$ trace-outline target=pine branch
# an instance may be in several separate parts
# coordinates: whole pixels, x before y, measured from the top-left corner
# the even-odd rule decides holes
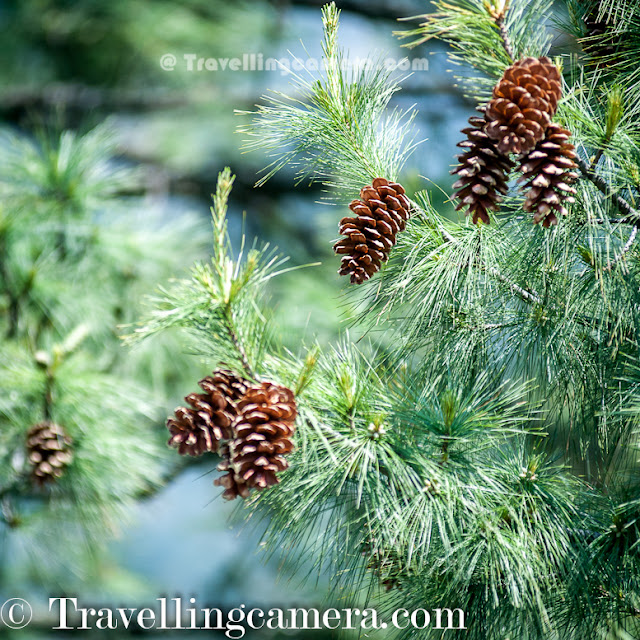
[[[635,219],[640,220],[640,213],[636,210],[623,198],[612,190],[605,180],[599,175],[581,158],[577,157],[576,161],[582,174],[594,184],[603,195],[612,200],[618,209],[626,216],[631,219]]]
[[[512,44],[511,44],[507,28],[505,24],[505,16],[504,12],[499,14],[495,19],[496,24],[498,27],[503,47],[512,62],[516,59]]]
[[[477,102],[483,102],[488,98],[495,83],[502,76],[505,67],[523,55],[540,55],[548,50],[550,43],[549,35],[542,26],[551,9],[551,0],[437,0],[434,13],[415,17],[424,20],[417,29],[395,33],[403,38],[413,38],[407,45],[412,47],[434,38],[440,39],[452,46],[448,56],[454,65],[464,64],[480,73],[475,77],[462,76],[461,80],[470,95],[474,96]]]
[[[605,271],[611,271],[624,257],[632,247],[636,239],[639,227],[637,223],[633,228],[629,237],[625,244],[623,246],[620,252],[613,260],[609,261],[603,269]]]
[[[542,301],[539,295],[534,291],[529,291],[512,282],[496,269],[492,268],[488,268],[487,271],[497,279],[507,285],[510,290],[521,298],[525,302],[536,304],[542,304]]]
[[[230,304],[225,307],[224,316],[224,322],[229,337],[239,356],[246,375],[250,378],[255,379],[256,375],[249,362],[246,351],[241,341],[238,336],[233,317],[232,306]]]

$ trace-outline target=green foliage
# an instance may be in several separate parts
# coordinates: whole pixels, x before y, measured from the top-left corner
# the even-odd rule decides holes
[[[115,0],[107,4],[94,0],[72,3],[61,0],[26,0],[6,3],[0,21],[0,37],[5,45],[0,56],[2,66],[1,77],[8,86],[20,86],[28,90],[53,82],[117,88],[113,97],[138,97],[128,90],[170,85],[193,83],[195,74],[184,75],[180,72],[183,54],[193,52],[215,56],[225,56],[248,31],[259,32],[272,19],[268,5],[254,2],[249,6],[244,3],[230,4],[212,0],[187,0],[179,3],[163,0],[150,3],[143,0]],[[159,63],[161,56],[170,52],[179,59],[175,73],[165,73]],[[162,97],[162,92],[155,92],[155,98]]]
[[[325,30],[323,45],[323,63],[324,77],[294,75],[295,92],[291,95],[278,92],[266,97],[255,113],[241,112],[245,116],[252,116],[252,122],[238,130],[246,136],[245,150],[263,150],[274,159],[257,184],[261,185],[288,164],[295,168],[298,183],[305,180],[325,182],[336,189],[341,195],[353,193],[363,184],[378,176],[395,179],[413,148],[410,135],[411,113],[388,109],[389,103],[399,86],[382,64],[365,65],[363,69],[350,68],[337,39],[340,13],[332,2],[323,8],[322,18]]]
[[[145,228],[140,226],[139,200],[129,195],[139,188],[137,176],[112,159],[116,151],[107,128],[101,127],[81,136],[66,131],[57,138],[43,135],[39,141],[3,131],[0,158],[0,331],[0,463],[1,530],[4,538],[2,562],[10,576],[18,556],[45,582],[62,577],[66,562],[75,568],[62,582],[72,591],[94,568],[104,544],[143,494],[158,487],[171,466],[152,427],[162,414],[162,405],[193,366],[175,356],[176,347],[170,335],[155,345],[155,353],[144,348],[133,354],[120,347],[118,326],[141,313],[137,302],[167,266],[191,259],[196,245],[185,240],[199,228],[198,220],[186,218],[181,227],[163,228],[159,217],[144,216]],[[59,480],[42,488],[33,483],[26,448],[26,434],[33,425],[48,419],[62,426],[72,441],[73,460]],[[185,369],[159,377],[157,369],[163,353],[172,353],[172,366]],[[15,551],[28,547],[28,557]]]
[[[414,194],[414,213],[381,273],[357,290],[360,314],[355,322],[367,330],[370,344],[356,346],[348,333],[337,347],[321,345],[304,356],[284,352],[269,329],[261,304],[265,285],[277,267],[259,252],[252,261],[233,259],[224,237],[224,203],[231,181],[228,171],[220,175],[214,210],[214,262],[195,269],[192,277],[163,298],[156,313],[138,333],[143,337],[177,324],[193,332],[213,363],[230,362],[260,378],[284,382],[295,390],[299,413],[295,449],[280,484],[249,500],[249,521],[264,528],[265,543],[301,559],[303,550],[314,554],[318,570],[330,572],[342,594],[373,600],[382,608],[461,607],[467,614],[466,639],[580,640],[639,637],[640,627],[638,388],[640,325],[640,255],[636,239],[640,219],[638,101],[633,75],[614,66],[595,75],[582,58],[569,53],[561,57],[566,86],[557,119],[574,133],[581,173],[570,214],[551,230],[534,225],[522,209],[522,197],[513,188],[492,225],[475,227],[468,221],[449,221],[431,205],[427,193]],[[323,11],[327,80],[310,86],[300,102],[276,101],[258,109],[248,146],[270,150],[276,158],[266,177],[296,159],[301,165],[299,177],[311,176],[351,198],[377,173],[393,177],[411,144],[398,135],[397,125],[380,119],[380,91],[385,109],[390,95],[368,75],[348,80],[330,62],[337,59],[337,11],[332,3]],[[547,54],[550,36],[541,26],[550,10],[549,2],[442,3],[413,36],[422,40],[438,36],[450,44],[453,63],[468,63],[483,74],[472,93],[482,99],[514,56]],[[442,637],[442,631],[409,629],[399,636]],[[369,131],[371,135],[349,138],[344,132]],[[380,580],[392,590],[375,589]]]
[[[562,26],[576,38],[581,46],[584,66],[588,71],[592,82],[609,82],[620,83],[637,89],[640,79],[637,62],[640,51],[640,9],[634,0],[623,0],[619,2],[611,0],[566,0],[568,19]]]
[[[425,20],[417,28],[396,33],[401,37],[411,39],[407,46],[416,46],[434,38],[439,38],[451,46],[450,59],[455,65],[462,65],[475,71],[471,77],[462,77],[463,83],[469,95],[479,101],[485,100],[490,96],[493,86],[502,75],[504,68],[515,60],[528,55],[540,56],[547,54],[551,41],[551,36],[543,27],[550,14],[552,3],[548,0],[453,0],[435,2],[435,12],[406,20],[420,19]],[[505,51],[500,26],[501,20],[509,34],[512,52]],[[504,13],[503,20],[495,19]]]
[[[187,327],[192,334],[192,349],[236,368],[252,379],[260,369],[265,342],[268,338],[269,324],[260,303],[266,293],[265,284],[273,277],[283,272],[280,268],[287,260],[278,256],[269,246],[245,248],[244,238],[238,257],[234,257],[227,231],[227,202],[234,178],[227,167],[219,176],[212,212],[213,240],[213,255],[210,263],[197,264],[192,270],[190,279],[176,282],[174,286],[160,291],[160,296],[154,300],[155,308],[150,319],[128,336],[130,344],[173,327]]]

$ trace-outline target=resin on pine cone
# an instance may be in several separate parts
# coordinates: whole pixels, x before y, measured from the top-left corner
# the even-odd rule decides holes
[[[185,397],[188,407],[177,407],[174,417],[168,419],[167,426],[171,434],[167,444],[177,448],[181,455],[199,456],[206,452],[217,452],[222,441],[230,439],[233,435],[232,425],[236,415],[236,405],[247,389],[248,383],[242,378],[227,370],[219,370],[199,381],[199,385],[204,393],[192,393]]]
[[[573,202],[576,191],[571,185],[578,176],[572,170],[576,167],[574,146],[568,142],[571,133],[556,123],[552,123],[548,128],[545,138],[536,145],[535,149],[521,157],[519,169],[523,176],[518,181],[524,183],[523,189],[528,189],[523,207],[525,211],[534,213],[534,223],[542,222],[545,228],[557,223],[557,216],[567,214],[564,203]]]
[[[372,184],[361,189],[360,198],[351,202],[349,207],[357,216],[343,218],[340,222],[339,233],[346,236],[334,245],[334,251],[343,256],[339,274],[350,276],[351,283],[360,284],[368,279],[380,269],[382,262],[386,261],[390,252],[396,241],[396,235],[405,228],[409,216],[410,204],[404,189],[400,184],[378,177],[373,180]]]
[[[229,500],[238,497],[247,498],[252,489],[261,490],[280,482],[276,474],[288,468],[288,463],[284,457],[294,449],[292,438],[295,430],[294,424],[297,413],[295,399],[292,391],[280,385],[266,382],[250,388],[237,405],[238,414],[233,426],[234,438],[228,442],[228,450],[222,451],[223,459],[218,469],[226,474],[214,481],[215,485],[224,487],[223,497]]]
[[[27,434],[26,444],[27,458],[31,466],[31,475],[34,482],[39,485],[55,481],[63,475],[65,467],[69,465],[73,457],[71,449],[72,441],[61,426],[49,421],[45,421],[32,427]]]
[[[529,152],[542,139],[556,111],[561,94],[561,83],[560,74],[556,66],[546,57],[538,58],[526,57],[506,69],[502,78],[494,87],[493,98],[487,106],[486,114],[488,123],[485,129],[486,133],[497,142],[497,148],[503,154],[513,153],[518,154]]]
[[[485,131],[486,119],[479,117],[473,117],[468,120],[472,126],[461,131],[467,135],[467,140],[457,144],[466,151],[458,157],[460,165],[452,171],[459,178],[452,187],[458,190],[455,196],[459,201],[456,210],[467,207],[474,224],[480,221],[489,224],[489,211],[497,211],[502,197],[507,191],[507,183],[509,172],[513,165],[509,158],[498,151],[496,141],[490,138]]]

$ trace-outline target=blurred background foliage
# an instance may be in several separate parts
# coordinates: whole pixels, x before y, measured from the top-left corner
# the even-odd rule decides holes
[[[134,597],[146,602],[162,593],[192,595],[215,605],[317,603],[325,597],[323,585],[289,584],[277,557],[263,565],[252,531],[238,531],[229,525],[230,506],[214,496],[208,467],[173,468],[174,458],[163,447],[163,419],[209,368],[189,353],[178,358],[178,342],[166,337],[127,352],[118,342],[119,327],[139,317],[145,294],[207,252],[210,240],[207,213],[218,170],[228,164],[237,176],[231,202],[230,233],[237,242],[243,230],[281,248],[295,266],[320,261],[321,265],[278,278],[270,292],[285,344],[296,350],[304,338],[326,343],[351,323],[355,311],[343,297],[331,248],[341,213],[323,202],[319,187],[293,186],[292,173],[284,170],[262,188],[253,189],[265,157],[242,154],[236,129],[243,120],[234,110],[250,110],[267,90],[287,87],[290,77],[283,71],[188,71],[184,54],[205,58],[231,58],[253,53],[289,61],[295,56],[320,58],[320,1],[124,0],[0,0],[0,199],[1,256],[12,272],[3,274],[3,358],[13,365],[0,370],[6,387],[42,384],[37,358],[21,366],[14,347],[23,338],[37,353],[59,354],[83,317],[88,325],[81,347],[69,347],[67,366],[84,373],[76,401],[96,420],[91,396],[108,394],[107,380],[138,380],[141,388],[117,389],[128,401],[113,407],[107,419],[115,425],[124,411],[153,427],[157,450],[148,451],[150,467],[133,480],[136,495],[151,494],[136,504],[134,518],[104,556],[81,546],[76,570],[61,554],[65,511],[54,512],[63,528],[52,527],[45,539],[41,527],[17,536],[6,522],[1,531],[0,596],[13,597],[15,591],[43,597],[56,587],[90,597],[121,601]],[[431,42],[407,53],[392,34],[398,18],[424,13],[428,8],[423,0],[352,0],[336,3],[343,10],[341,39],[353,59],[376,52],[389,57],[428,58],[428,69],[408,76],[393,103],[402,108],[416,105],[418,139],[429,139],[413,155],[402,178],[409,191],[428,185],[434,205],[446,211],[455,146],[472,108],[448,72],[444,45]],[[0,403],[3,413],[37,421],[31,407],[13,407],[9,393]],[[44,326],[37,336],[20,318],[39,316]],[[163,70],[159,60],[168,53],[177,57],[174,70]],[[168,475],[175,480],[158,494],[153,486]],[[16,298],[37,308],[19,310],[13,327]],[[52,552],[34,557],[34,543]]]

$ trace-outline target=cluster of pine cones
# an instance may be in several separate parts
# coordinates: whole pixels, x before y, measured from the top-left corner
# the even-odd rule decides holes
[[[199,382],[203,394],[192,393],[185,397],[188,407],[177,407],[174,416],[168,419],[167,426],[171,435],[167,444],[177,448],[181,455],[199,456],[206,452],[218,453],[222,459],[217,469],[226,473],[213,483],[225,489],[223,497],[229,500],[248,497],[252,489],[261,490],[278,483],[277,473],[289,468],[284,456],[293,450],[294,424],[297,412],[294,394],[285,387],[268,382],[253,385],[243,378],[227,370],[219,370]]]
[[[557,68],[548,57],[538,58],[526,57],[507,68],[502,78],[494,88],[492,100],[480,110],[484,116],[469,119],[471,127],[464,129],[467,139],[458,145],[466,151],[458,157],[460,164],[454,171],[458,178],[454,186],[459,203],[455,209],[467,208],[474,222],[489,223],[489,211],[497,211],[502,197],[506,192],[509,174],[515,163],[511,156],[518,156],[517,172],[522,174],[519,181],[526,192],[523,209],[533,213],[533,221],[547,227],[557,223],[558,216],[566,215],[565,203],[573,201],[575,190],[571,185],[578,175],[572,171],[576,167],[574,146],[568,142],[570,132],[552,121],[561,95],[561,78]]]

